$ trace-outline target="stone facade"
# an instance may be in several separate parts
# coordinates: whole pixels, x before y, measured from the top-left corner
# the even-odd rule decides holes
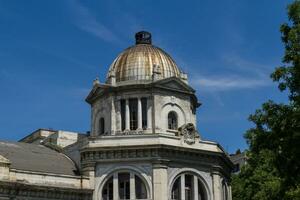
[[[91,106],[91,130],[89,135],[62,131],[45,130],[41,129],[24,138],[19,142],[28,143],[35,146],[18,145],[30,153],[32,161],[36,163],[35,170],[24,170],[25,166],[21,164],[7,153],[5,148],[0,149],[0,199],[82,199],[105,200],[134,199],[163,200],[231,200],[230,176],[233,165],[228,156],[219,144],[203,140],[196,129],[196,109],[201,105],[195,94],[195,90],[188,85],[188,78],[186,74],[181,72],[170,56],[162,50],[151,44],[151,34],[142,31],[136,35],[137,40],[135,45],[121,53],[111,66],[108,73],[106,83],[100,83],[98,79],[94,81],[93,87],[86,100]],[[57,170],[45,169],[38,159],[37,150],[37,145],[47,146],[48,150],[43,147],[39,147],[48,160],[49,165],[56,164]],[[23,154],[14,147],[15,155]],[[59,162],[67,163],[59,166]]]

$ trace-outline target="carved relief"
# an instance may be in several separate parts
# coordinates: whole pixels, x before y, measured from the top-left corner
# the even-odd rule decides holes
[[[199,135],[196,129],[195,128],[194,124],[190,123],[186,124],[182,126],[178,129],[179,131],[179,133],[182,137],[183,135],[184,141],[185,143],[190,144],[190,145],[195,143],[197,137],[199,137]]]

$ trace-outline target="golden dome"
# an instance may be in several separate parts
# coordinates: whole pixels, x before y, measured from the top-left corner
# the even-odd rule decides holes
[[[136,45],[133,46],[126,49],[121,53],[118,56],[111,65],[108,74],[108,78],[114,74],[116,82],[135,80],[151,80],[154,71],[158,72],[161,79],[175,76],[176,77],[180,77],[180,71],[173,59],[164,51],[161,49],[152,45],[151,42],[151,37],[150,33],[142,31],[144,32],[139,32],[135,35],[136,41]],[[157,66],[155,70],[153,69]]]

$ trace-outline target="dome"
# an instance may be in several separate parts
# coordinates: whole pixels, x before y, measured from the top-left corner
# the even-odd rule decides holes
[[[159,74],[160,79],[168,78],[173,76],[180,77],[180,71],[175,62],[166,52],[159,48],[152,45],[151,42],[151,34],[147,32],[142,31],[135,34],[136,41],[136,45],[130,47],[121,52],[111,65],[108,73],[107,78],[108,80],[111,76],[115,76],[116,82],[128,81],[132,80],[136,81],[145,80],[152,80],[153,73]]]

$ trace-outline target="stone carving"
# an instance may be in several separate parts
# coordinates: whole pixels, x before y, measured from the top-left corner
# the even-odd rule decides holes
[[[185,143],[190,144],[190,145],[195,143],[196,138],[200,136],[199,135],[196,129],[195,128],[194,124],[190,123],[188,123],[182,126],[178,129],[179,131],[179,133],[182,137],[183,135],[184,141]]]

